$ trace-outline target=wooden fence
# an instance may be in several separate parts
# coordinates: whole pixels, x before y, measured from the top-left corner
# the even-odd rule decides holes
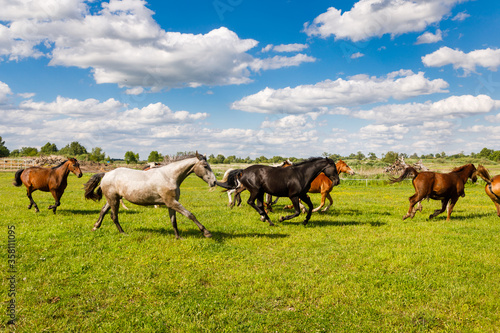
[[[34,165],[34,161],[33,159],[11,158],[0,158],[0,171],[15,171],[22,168],[26,168]]]

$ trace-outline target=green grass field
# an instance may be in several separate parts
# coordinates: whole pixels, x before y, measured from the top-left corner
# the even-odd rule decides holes
[[[165,208],[141,207],[128,203],[129,211],[120,210],[120,222],[127,235],[119,234],[108,214],[98,232],[91,231],[103,202],[84,201],[82,186],[91,175],[86,174],[80,179],[70,174],[69,183],[56,216],[46,208],[54,202],[50,193],[34,192],[34,198],[41,210],[38,214],[28,208],[25,189],[12,186],[13,173],[0,173],[0,201],[3,254],[0,267],[4,273],[1,289],[3,304],[1,326],[6,332],[15,328],[8,323],[9,290],[7,251],[8,227],[15,226],[15,290],[16,332],[426,332],[500,332],[500,222],[493,204],[484,192],[484,184],[467,185],[465,197],[458,201],[450,222],[445,221],[445,213],[430,221],[426,217],[441,204],[435,201],[423,202],[424,211],[411,220],[401,221],[408,208],[408,197],[414,193],[410,182],[388,186],[381,183],[345,183],[333,189],[334,206],[326,213],[314,213],[307,227],[301,224],[303,217],[279,224],[278,219],[289,199],[281,198],[270,217],[278,226],[272,227],[260,221],[257,213],[246,204],[233,209],[227,208],[227,196],[218,189],[210,192],[206,183],[192,175],[181,185],[181,201],[212,233],[214,238],[206,239],[190,220],[178,214],[179,230],[183,239],[176,240]],[[312,199],[316,207],[321,197],[313,193]]]

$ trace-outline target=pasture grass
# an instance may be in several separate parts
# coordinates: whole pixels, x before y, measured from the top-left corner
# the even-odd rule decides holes
[[[188,177],[181,187],[181,202],[212,232],[213,238],[207,240],[190,220],[178,214],[179,230],[183,239],[176,240],[165,208],[142,207],[127,203],[130,211],[120,210],[120,222],[127,235],[119,234],[108,214],[99,230],[91,231],[104,202],[96,203],[84,200],[82,186],[91,176],[86,173],[80,180],[71,174],[56,216],[46,208],[54,202],[51,194],[37,191],[33,196],[41,210],[38,214],[28,208],[24,189],[11,186],[13,173],[0,173],[1,244],[6,248],[8,226],[16,226],[16,325],[7,325],[8,281],[2,278],[3,305],[0,328],[22,332],[386,332],[498,332],[500,328],[500,222],[493,204],[484,192],[484,185],[467,185],[465,198],[459,199],[450,222],[445,222],[445,213],[430,221],[427,216],[441,205],[435,201],[423,202],[424,211],[411,220],[401,221],[408,208],[408,197],[414,192],[410,182],[388,186],[381,182],[340,185],[333,190],[334,205],[327,213],[314,213],[308,226],[301,225],[304,216],[282,223],[277,221],[289,199],[281,198],[270,216],[277,226],[271,227],[260,221],[257,213],[246,204],[232,209],[227,207],[227,196],[218,189],[209,192],[207,184],[195,176]],[[3,255],[0,265],[2,272],[7,272],[7,261]],[[312,194],[314,206],[319,205],[320,195]],[[246,200],[249,196],[245,191],[241,197]]]

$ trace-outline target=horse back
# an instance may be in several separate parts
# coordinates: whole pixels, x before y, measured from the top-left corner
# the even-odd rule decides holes
[[[50,185],[52,177],[52,169],[45,168],[39,167],[31,167],[25,169],[22,173],[20,177],[21,180],[25,185],[27,187],[47,192],[50,191]]]
[[[452,173],[421,172],[414,178],[413,182],[414,188],[426,194],[424,195],[435,199],[463,195],[464,189],[464,183],[456,174]]]
[[[313,181],[308,192],[313,193],[321,193],[325,191],[330,192],[333,187],[333,183],[324,173],[320,173]]]
[[[261,191],[275,196],[288,197],[292,192],[294,195],[298,187],[298,181],[296,173],[292,171],[292,168],[283,168],[260,165],[254,165],[243,170],[240,180],[243,185],[250,191]]]

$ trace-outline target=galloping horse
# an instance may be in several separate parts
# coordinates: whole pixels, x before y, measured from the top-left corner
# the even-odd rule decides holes
[[[23,184],[27,187],[27,195],[30,201],[28,209],[30,209],[34,206],[36,212],[39,212],[38,207],[32,197],[32,193],[37,190],[47,192],[51,192],[55,200],[55,204],[48,207],[48,209],[52,209],[54,214],[56,213],[56,209],[60,204],[60,200],[67,185],[67,178],[70,172],[73,172],[79,179],[82,175],[78,161],[73,158],[69,158],[69,159],[52,168],[32,167],[18,170],[15,174],[15,180],[12,185],[19,187]]]
[[[449,221],[454,206],[460,197],[465,196],[464,189],[464,185],[470,177],[473,183],[477,181],[477,172],[474,164],[468,164],[457,168],[449,173],[438,173],[425,171],[420,173],[412,167],[408,166],[400,177],[396,178],[391,177],[391,183],[401,182],[412,174],[414,175],[413,183],[416,193],[409,198],[410,204],[409,209],[403,220],[409,217],[413,218],[417,210],[422,210],[421,201],[428,198],[436,200],[441,200],[442,204],[442,208],[437,210],[428,217],[431,219],[444,212],[448,204],[447,221]],[[418,204],[417,208],[413,207]]]
[[[486,194],[488,195],[495,205],[497,210],[497,214],[500,218],[500,196],[497,194],[500,194],[500,175],[498,175],[491,177],[485,167],[481,165],[478,165],[477,174],[486,182],[485,189]]]
[[[242,170],[238,177],[238,181],[251,193],[247,203],[252,207],[260,214],[262,221],[266,221],[272,226],[273,224],[264,209],[263,202],[265,193],[280,197],[289,197],[294,205],[295,213],[288,216],[280,217],[280,222],[286,220],[292,219],[300,214],[299,199],[307,204],[309,208],[308,214],[302,223],[306,225],[310,218],[313,207],[311,201],[307,195],[307,192],[312,182],[320,172],[324,172],[332,181],[335,186],[340,182],[334,161],[328,158],[312,158],[305,161],[286,168],[279,168],[261,165],[254,165]],[[257,205],[254,203],[257,199]]]
[[[97,201],[104,195],[107,201],[101,210],[99,217],[92,230],[97,230],[100,226],[105,215],[111,208],[111,217],[120,233],[124,232],[119,223],[118,218],[119,204],[121,197],[137,205],[164,205],[168,207],[170,219],[177,239],[180,238],[177,227],[176,212],[180,213],[193,221],[198,227],[205,237],[212,237],[211,233],[197,220],[195,216],[179,203],[180,191],[180,185],[189,174],[194,173],[212,187],[216,185],[216,178],[207,162],[205,157],[197,154],[193,156],[188,156],[159,168],[152,168],[146,172],[125,168],[118,168],[107,173],[94,174],[85,185],[85,198]],[[93,192],[100,184],[100,188]]]
[[[334,186],[333,182],[323,173],[320,173],[314,180],[311,184],[311,186],[308,193],[321,193],[321,205],[311,211],[316,212],[320,210],[325,204],[325,199],[329,199],[329,205],[321,211],[326,212],[330,208],[333,203],[333,200],[330,194]],[[353,169],[347,165],[347,163],[340,159],[336,164],[337,171],[339,174],[343,172],[353,176],[355,173]],[[294,206],[290,205],[283,208],[289,209]],[[305,212],[305,207],[301,206],[303,212]]]

